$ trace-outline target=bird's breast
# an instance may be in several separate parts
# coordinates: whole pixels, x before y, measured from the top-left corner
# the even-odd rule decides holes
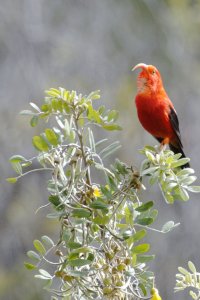
[[[170,110],[168,101],[164,99],[160,99],[155,96],[149,96],[141,94],[137,95],[135,100],[137,109],[138,117],[143,127],[151,134],[156,137],[160,137],[165,138],[171,136],[172,132],[172,129],[171,124],[169,118],[169,110]]]

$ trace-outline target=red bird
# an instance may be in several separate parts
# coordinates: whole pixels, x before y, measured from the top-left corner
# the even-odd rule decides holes
[[[164,88],[163,85],[161,76],[157,68],[152,65],[147,65],[143,63],[138,63],[133,69],[133,71],[137,69],[142,69],[138,76],[137,81],[137,94],[135,100],[138,116],[139,119],[143,127],[160,142],[162,146],[169,143],[169,148],[175,153],[181,153],[182,157],[186,157],[183,151],[183,145],[182,145],[179,127],[179,123],[177,115],[175,109]],[[182,167],[189,167],[188,163]]]

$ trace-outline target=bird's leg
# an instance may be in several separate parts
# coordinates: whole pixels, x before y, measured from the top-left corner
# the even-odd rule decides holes
[[[165,138],[165,140],[164,138],[159,147],[159,152],[164,151],[166,148],[167,144],[169,144],[169,138]]]
[[[166,144],[161,143],[159,147],[159,152],[161,152],[165,150],[166,148]]]

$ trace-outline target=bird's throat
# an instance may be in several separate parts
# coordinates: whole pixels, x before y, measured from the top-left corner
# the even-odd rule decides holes
[[[144,94],[142,93],[149,94],[151,93],[151,89],[146,78],[142,77],[138,77],[137,82],[137,90],[138,94]]]

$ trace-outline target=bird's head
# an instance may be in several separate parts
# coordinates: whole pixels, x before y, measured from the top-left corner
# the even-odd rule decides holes
[[[138,76],[137,81],[138,93],[146,93],[150,94],[151,93],[155,93],[159,91],[159,90],[163,88],[161,76],[157,68],[152,65],[148,65],[143,63],[139,63],[131,70],[134,71],[138,69],[141,69],[141,71]]]

